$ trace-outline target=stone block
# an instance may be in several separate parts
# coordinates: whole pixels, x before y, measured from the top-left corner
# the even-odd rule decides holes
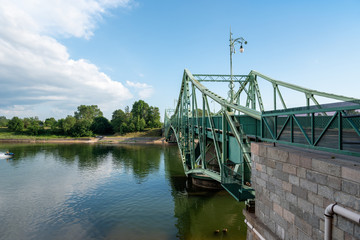
[[[267,173],[265,172],[261,172],[260,176],[263,180],[268,181],[269,177]]]
[[[285,150],[285,151],[276,147],[268,147],[267,150],[267,157],[275,160],[283,162],[287,162],[289,157],[289,155],[288,151]]]
[[[270,201],[274,203],[280,204],[281,200],[280,202],[280,197],[276,194],[272,192],[270,192]]]
[[[276,227],[276,235],[281,239],[285,239],[285,229],[282,227],[278,225]]]
[[[333,225],[332,231],[332,235],[333,239],[342,240],[344,240],[344,231],[340,230],[338,227],[334,226]]]
[[[299,177],[298,177],[294,175],[291,175],[290,173],[289,178],[289,182],[294,185],[299,186],[300,182],[299,181]]]
[[[257,155],[251,155],[251,158],[253,162],[258,163],[259,163],[259,159],[261,158]]]
[[[275,169],[279,171],[283,171],[283,163],[281,162],[277,162],[279,161],[275,162]]]
[[[342,204],[346,209],[346,207],[354,209],[356,209],[357,205],[357,200],[355,196],[342,192],[339,191],[334,193],[334,200],[340,204]]]
[[[294,214],[296,219],[296,217],[297,217],[301,219],[305,218],[304,217],[305,211],[304,213],[303,209],[301,209],[298,207],[292,204],[290,204],[289,207],[290,212]]]
[[[323,197],[313,192],[310,192],[309,190],[308,194],[308,198],[307,198],[309,202],[310,202],[317,206],[322,207],[323,207],[324,199]]]
[[[263,172],[263,165],[259,163],[255,163],[255,167],[257,171],[262,172]]]
[[[324,218],[324,216],[325,208],[317,206],[318,205],[314,205],[314,212],[315,216],[319,217],[320,219],[323,218]]]
[[[329,162],[324,160],[312,159],[312,166],[313,170],[318,172],[323,173],[327,175],[331,175],[336,177],[340,177],[341,175],[341,166],[334,163]]]
[[[285,181],[289,181],[289,174],[279,170],[275,170],[274,172],[274,176],[279,179]]]
[[[359,190],[359,183],[355,183],[351,181],[345,180],[343,180],[342,183],[342,191],[343,191],[350,194],[355,195],[357,195]]]
[[[278,204],[274,202],[273,203],[273,208],[274,212],[278,214],[278,215],[282,217],[283,215],[283,208]]]
[[[295,206],[297,206],[297,196],[296,196],[293,194],[289,192],[286,192],[285,195],[286,202],[287,201]]]
[[[360,239],[360,224],[355,224],[354,229],[354,236],[358,236]]]
[[[300,179],[300,187],[301,187],[308,190],[309,191],[316,193],[317,193],[318,184],[317,186],[317,184],[312,182],[305,179]]]
[[[307,169],[311,169],[312,167],[312,161],[311,157],[307,156],[300,156],[300,159],[299,166]]]
[[[338,216],[337,227],[343,231],[348,233],[352,235],[354,234],[354,224],[348,220],[347,220],[344,218],[340,216]]]
[[[344,240],[359,240],[359,237],[354,237],[354,236],[349,234],[349,233],[344,232]]]
[[[296,216],[295,217],[295,225],[301,230],[308,236],[311,237],[312,233],[312,226],[302,219]],[[300,238],[298,239],[302,239],[304,238]]]
[[[281,200],[282,199],[285,199],[285,191],[281,188],[283,187],[276,187],[275,190],[275,194],[279,196]]]
[[[272,219],[276,224],[281,226],[285,228],[287,225],[287,223],[284,218],[273,211],[270,211],[270,219]]]
[[[276,166],[276,161],[268,158],[266,160],[266,164],[269,168],[270,167],[274,169]]]
[[[310,171],[312,170],[307,170],[306,173],[306,179],[308,179],[308,180],[319,184],[326,185],[327,183],[327,175],[319,173],[320,172]]]
[[[306,240],[313,240],[311,236],[310,234],[310,236],[303,231],[302,230],[298,230],[298,232],[297,239]]]
[[[316,216],[313,213],[305,212],[304,211],[303,220],[313,227],[314,228],[319,229],[320,223],[320,218]]]
[[[274,220],[271,220],[270,218],[265,220],[264,218],[264,223],[274,234],[276,230],[276,225]]]
[[[252,142],[251,145],[251,149],[252,155],[259,155],[259,144],[254,142]]]
[[[267,174],[271,176],[273,176],[274,172],[274,168],[267,166],[266,169]]]
[[[360,171],[358,167],[357,168],[343,167],[345,166],[341,167],[341,177],[348,180],[358,183],[360,183]]]
[[[313,227],[312,239],[315,240],[323,240],[324,238],[324,233],[318,229],[314,228]]]
[[[299,167],[298,166],[296,175],[301,178],[306,178],[306,176],[307,170],[304,168]]]
[[[293,224],[288,224],[288,225],[285,232],[285,239],[288,240],[296,240],[297,238],[297,229],[295,225]]]
[[[292,189],[292,193],[299,198],[302,198],[306,200],[307,198],[307,190],[304,189],[300,187],[293,185]]]
[[[294,224],[295,219],[295,215],[291,212],[284,208],[283,211],[283,216],[285,220],[291,224]]]
[[[300,166],[300,156],[298,152],[289,152],[289,157],[288,162],[291,164],[298,166]]]
[[[288,173],[291,174],[296,175],[296,167],[293,165],[286,163],[284,163],[283,166],[283,171]]]
[[[263,179],[259,178],[256,178],[256,183],[260,186],[264,188],[266,188],[266,183]]]
[[[275,192],[275,185],[274,184],[270,182],[266,182],[266,189],[270,191],[271,192]]]
[[[310,202],[301,198],[298,198],[298,207],[304,211],[305,212],[313,213],[314,205]]]
[[[327,182],[328,186],[329,186],[335,189],[336,190],[340,190],[341,188],[341,178],[330,176],[329,175],[327,179],[329,180]]]
[[[259,156],[264,157],[268,156],[267,155],[267,147],[269,147],[265,144],[259,144]]]
[[[274,185],[278,187],[282,187],[282,181],[278,178],[274,176],[269,176],[269,181],[274,184]]]
[[[334,191],[333,189],[326,186],[320,185],[318,185],[318,195],[322,196],[329,199],[333,199]]]
[[[282,181],[282,187],[284,191],[291,192],[292,190],[292,184],[288,182],[284,181]]]

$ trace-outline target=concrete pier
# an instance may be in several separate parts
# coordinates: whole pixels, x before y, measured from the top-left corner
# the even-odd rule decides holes
[[[244,212],[247,221],[266,239],[303,239],[307,240],[318,239],[324,239],[324,211],[328,205],[337,202],[340,206],[360,214],[360,158],[292,147],[262,143],[251,143],[252,157],[252,183],[256,193],[255,202],[255,213]],[[360,239],[360,224],[355,223],[340,216],[334,215],[332,230],[333,239],[345,240],[350,239]],[[252,229],[248,229],[247,239],[259,239]]]

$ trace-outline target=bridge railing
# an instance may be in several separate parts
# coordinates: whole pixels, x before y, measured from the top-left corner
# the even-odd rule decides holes
[[[261,139],[264,141],[281,143],[303,147],[356,156],[360,156],[360,101],[346,102],[316,106],[272,111],[262,113],[261,126]]]

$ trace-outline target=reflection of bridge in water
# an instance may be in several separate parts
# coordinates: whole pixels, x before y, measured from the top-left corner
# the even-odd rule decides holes
[[[254,198],[254,192],[251,181],[251,166],[252,162],[250,145],[252,141],[260,141],[286,144],[300,147],[356,156],[360,156],[360,103],[358,99],[321,92],[274,80],[257,72],[252,71],[247,75],[218,75],[192,74],[185,69],[177,105],[175,110],[166,110],[165,117],[165,135],[168,140],[177,141],[186,175],[197,178],[204,177],[217,181],[234,197],[240,201]],[[207,82],[218,86],[216,92],[225,88],[220,84],[229,83],[238,85],[237,91],[229,94],[233,99],[228,100],[218,95],[200,83]],[[305,107],[291,108],[287,107],[286,95],[291,97],[287,101],[291,102],[298,97],[304,97]],[[330,104],[320,104],[320,99],[330,102],[337,102]],[[269,88],[263,87],[263,83],[269,84]],[[215,104],[212,112],[210,107],[211,103]],[[264,108],[272,104],[270,109]],[[270,100],[265,98],[270,94]],[[260,84],[260,79],[265,80]]]

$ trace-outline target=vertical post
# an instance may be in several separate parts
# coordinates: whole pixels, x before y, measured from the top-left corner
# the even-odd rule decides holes
[[[194,104],[195,106],[194,85],[192,82],[191,86],[192,84],[192,115],[191,113],[192,117],[191,133],[191,168],[194,169],[195,167],[195,160],[196,162],[195,155],[195,128],[195,116],[194,116],[195,111]]]
[[[274,95],[274,109],[275,111],[277,107],[276,104],[276,86],[277,88],[276,84],[273,84],[274,92],[273,97]]]
[[[273,133],[274,131],[275,140],[279,139],[278,138],[277,131],[277,116],[278,118],[277,114],[275,117],[274,115],[274,129]]]
[[[257,75],[255,75],[255,79],[253,79],[252,84],[252,89],[251,93],[252,97],[252,109],[254,109],[255,111],[256,107],[256,92],[255,81],[257,81]]]
[[[225,165],[227,157],[227,125],[226,118],[225,114],[226,108],[223,108],[222,119],[222,155],[221,162],[223,166]],[[223,176],[224,175],[225,167],[222,167],[223,171],[222,170],[221,176]]]
[[[231,27],[230,30],[230,40],[229,38],[230,44],[230,86],[229,84],[230,90],[230,103],[233,103],[233,81],[232,64],[232,59],[233,47],[232,38]]]
[[[293,116],[291,113],[290,118],[290,142],[293,143],[294,141],[293,125]]]
[[[207,139],[206,132],[206,127],[205,110],[205,98],[206,96],[203,92],[202,97],[203,101],[202,118],[202,139],[203,137],[202,144],[202,149],[201,153],[202,159],[202,168],[205,169],[206,169],[206,158],[205,160],[206,154],[206,137]]]
[[[340,111],[337,112],[338,116],[338,132],[339,130],[338,135],[338,144],[339,150],[342,150],[343,149],[342,128],[342,112]]]
[[[313,113],[311,113],[311,141],[313,146],[314,146],[315,140],[315,114]]]

